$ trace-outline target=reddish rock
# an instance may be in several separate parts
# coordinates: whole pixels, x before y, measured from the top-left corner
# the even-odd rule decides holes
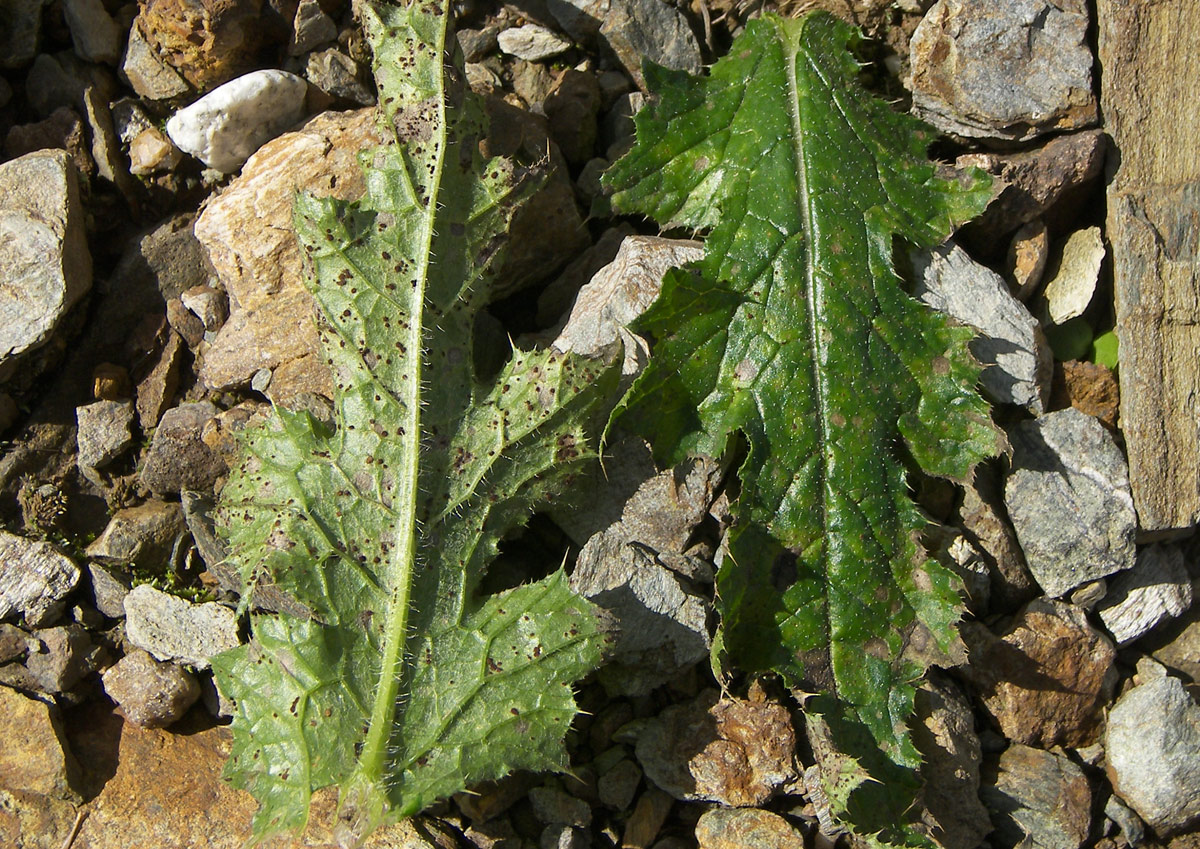
[[[1056,362],[1053,379],[1051,409],[1062,409],[1070,406],[1096,418],[1112,430],[1116,430],[1120,399],[1118,383],[1115,376],[1107,366],[1079,361]]]
[[[997,637],[979,623],[968,623],[962,632],[970,652],[970,664],[961,669],[980,694],[985,707],[999,725],[1003,734],[1013,741],[1042,748],[1054,746],[1081,747],[1095,742],[1101,731],[1104,706],[1108,704],[1116,681],[1115,650],[1109,639],[1088,625],[1084,611],[1065,602],[1036,600],[1023,609],[1004,633]]]

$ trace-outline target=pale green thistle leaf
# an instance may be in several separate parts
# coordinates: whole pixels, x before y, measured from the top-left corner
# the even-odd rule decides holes
[[[267,424],[246,434],[245,461],[223,489],[218,521],[248,585],[265,578],[310,610],[313,616],[254,615],[252,643],[213,660],[219,686],[236,703],[228,778],[258,798],[254,837],[305,829],[314,790],[338,787],[340,838],[348,843],[470,785],[520,769],[565,769],[564,735],[576,712],[572,684],[598,665],[603,640],[592,606],[572,593],[561,570],[535,583],[490,596],[480,593],[480,581],[501,540],[595,456],[591,432],[616,384],[618,366],[552,351],[516,351],[493,378],[475,374],[472,335],[476,316],[488,303],[512,214],[538,186],[544,163],[485,157],[487,125],[483,101],[468,90],[451,56],[446,8],[432,0],[402,4],[362,3],[363,26],[373,49],[385,145],[365,155],[366,195],[354,203],[300,196],[294,217],[319,310],[318,326],[335,385],[333,426],[326,427],[307,414],[277,409]]]
[[[767,15],[751,23],[703,78],[651,67],[645,77],[657,98],[637,116],[637,143],[605,176],[614,210],[646,214],[663,225],[707,231],[705,257],[691,268],[667,273],[660,297],[637,325],[654,340],[651,361],[618,410],[620,424],[649,437],[661,462],[676,463],[694,452],[720,456],[739,432],[747,446],[729,551],[718,575],[719,661],[752,673],[777,672],[792,684],[835,695],[884,759],[873,765],[856,753],[864,773],[831,793],[844,817],[855,813],[851,799],[920,763],[906,728],[913,710],[913,685],[931,657],[955,644],[960,605],[953,576],[926,556],[916,542],[925,520],[911,500],[905,471],[910,463],[933,475],[963,480],[977,461],[998,451],[1003,442],[975,388],[979,367],[966,350],[971,334],[908,296],[893,267],[894,240],[932,247],[986,205],[990,187],[981,173],[959,182],[941,179],[924,152],[934,137],[928,128],[867,94],[855,81],[861,69],[848,50],[858,33],[826,13],[814,13],[795,21]],[[873,806],[876,822],[855,824],[862,836],[891,830],[895,841],[913,794],[911,778],[887,781],[886,804]]]

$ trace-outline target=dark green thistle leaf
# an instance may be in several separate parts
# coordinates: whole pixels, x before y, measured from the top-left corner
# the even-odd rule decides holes
[[[303,197],[296,204],[296,225],[311,271],[309,282],[320,309],[319,327],[335,385],[333,427],[283,409],[245,438],[246,459],[223,490],[220,519],[233,559],[249,583],[267,578],[312,612],[312,617],[254,616],[252,643],[213,660],[220,688],[236,702],[229,778],[259,799],[254,838],[305,827],[314,790],[339,787],[341,838],[353,843],[379,825],[409,815],[473,783],[517,770],[565,768],[563,737],[576,711],[571,684],[598,665],[602,640],[592,606],[569,591],[564,573],[484,598],[478,585],[501,539],[595,455],[589,433],[616,384],[617,366],[551,351],[516,351],[495,377],[483,381],[474,373],[472,333],[477,313],[487,304],[513,212],[539,184],[541,164],[483,157],[488,132],[484,108],[449,57],[446,14],[438,2],[362,3],[363,23],[374,50],[383,128],[395,141],[366,155],[366,196],[354,203]]]
[[[932,247],[986,205],[990,187],[980,173],[965,184],[941,179],[924,153],[933,136],[927,127],[865,93],[855,82],[860,69],[848,50],[859,36],[825,12],[798,20],[767,16],[752,22],[705,78],[651,68],[646,79],[659,98],[637,116],[637,145],[605,175],[615,210],[647,214],[664,226],[708,230],[705,257],[692,268],[668,273],[659,299],[639,324],[655,340],[651,362],[618,409],[620,423],[649,437],[661,462],[674,463],[693,453],[720,455],[739,431],[748,445],[729,552],[717,578],[722,623],[716,651],[745,672],[777,672],[791,683],[835,695],[895,767],[914,768],[920,760],[906,730],[913,708],[913,686],[932,657],[954,645],[960,606],[953,576],[928,558],[916,543],[925,520],[910,499],[905,467],[911,462],[930,474],[962,481],[977,461],[998,452],[1003,442],[975,388],[979,368],[966,350],[971,330],[954,326],[907,295],[893,268],[894,241]],[[901,792],[887,810],[900,817],[912,799]]]

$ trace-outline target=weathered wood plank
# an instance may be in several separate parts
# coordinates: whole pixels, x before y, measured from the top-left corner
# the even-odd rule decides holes
[[[1131,483],[1141,529],[1147,536],[1165,535],[1200,523],[1200,89],[1200,0],[1098,0],[1101,101],[1105,127],[1116,146],[1109,165],[1107,228],[1113,259],[1117,330],[1120,346],[1121,421],[1129,453]]]

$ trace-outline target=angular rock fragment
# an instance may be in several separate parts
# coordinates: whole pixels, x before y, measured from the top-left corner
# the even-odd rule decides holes
[[[1088,45],[1089,14],[1085,0],[1011,0],[1002,4],[983,0],[939,0],[926,14],[910,41],[911,74],[907,83],[913,94],[913,112],[941,130],[963,136],[1023,141],[1048,132],[1079,129],[1097,123],[1098,107],[1092,89],[1091,70],[1094,60]]]
[[[973,479],[963,487],[963,499],[957,516],[967,539],[981,554],[989,568],[990,586],[989,598],[1001,610],[1013,610],[1038,595],[1038,589],[1026,565],[1014,531],[1004,510],[998,473],[993,465],[981,464],[975,468]]]
[[[645,362],[648,352],[646,343],[626,330],[627,326],[645,311],[658,295],[663,275],[668,269],[699,260],[703,255],[703,247],[699,242],[638,235],[631,235],[623,240],[613,261],[596,273],[580,291],[570,312],[566,324],[553,344],[559,350],[593,356],[619,338],[624,341],[625,355],[622,372],[627,375],[636,373]]]
[[[637,739],[636,755],[648,778],[676,799],[713,801],[735,807],[760,805],[799,778],[795,761],[796,738],[788,710],[774,702],[722,698],[715,690],[704,692],[693,701],[670,706],[646,725]]]
[[[527,24],[522,26],[508,28],[498,33],[497,42],[503,52],[528,61],[539,61],[557,56],[571,48],[570,41],[548,29],[534,24]]]
[[[236,171],[260,147],[300,121],[304,114],[307,85],[303,79],[287,72],[276,70],[259,70],[228,82],[173,115],[167,122],[166,129],[174,144],[216,170],[228,173]]]
[[[132,644],[145,650],[160,660],[173,660],[202,669],[209,668],[209,658],[218,653],[234,648],[240,644],[236,614],[229,608],[213,602],[194,604],[146,585],[133,588],[125,600],[127,638]]]
[[[89,563],[87,567],[91,583],[92,599],[97,610],[106,617],[116,619],[124,617],[124,600],[130,589],[126,580],[118,575],[117,570],[111,570],[97,563]]]
[[[37,53],[40,41],[43,0],[8,0],[0,9],[0,67],[11,69],[23,67],[31,62]]]
[[[1042,219],[1035,219],[1020,227],[1013,235],[1007,258],[1006,266],[1015,284],[1014,296],[1023,302],[1027,301],[1041,283],[1049,256],[1049,240],[1048,229]]]
[[[31,625],[47,624],[60,613],[65,598],[79,580],[79,568],[68,558],[48,543],[32,541],[0,530],[0,620],[19,614]]]
[[[1005,502],[1030,570],[1049,597],[1058,597],[1081,585],[1132,567],[1135,558],[1134,539],[1136,520],[1125,461],[1112,437],[1096,419],[1070,408],[1019,424],[1008,431],[1013,450],[1012,468],[1005,485]]]
[[[1105,250],[1099,227],[1089,227],[1071,234],[1062,246],[1057,261],[1047,271],[1048,279],[1042,297],[1045,310],[1051,323],[1060,324],[1082,315],[1090,304],[1096,288],[1101,264],[1105,256]]]
[[[1117,380],[1112,371],[1107,366],[1084,361],[1070,360],[1065,362],[1056,362],[1051,401],[1051,407],[1060,409],[1069,406],[1097,419],[1108,428],[1115,431],[1119,412],[1119,392]]]
[[[168,411],[163,415],[155,431],[140,474],[140,482],[152,492],[159,494],[176,493],[183,489],[200,491],[211,490],[217,479],[228,471],[225,462],[202,441],[202,429],[220,412],[210,401],[183,404]]]
[[[87,61],[115,65],[121,54],[122,42],[122,33],[100,0],[63,0],[63,14],[78,56]]]
[[[65,694],[73,688],[88,674],[93,671],[95,658],[91,638],[81,625],[74,624],[34,631],[29,640],[30,650],[25,662],[25,666],[39,691],[51,695]]]
[[[1145,822],[1163,835],[1182,829],[1200,818],[1200,795],[1195,791],[1200,785],[1200,706],[1195,703],[1177,678],[1163,675],[1133,688],[1120,697],[1110,712],[1105,739],[1107,773],[1117,794],[1134,809]]]
[[[260,48],[273,39],[283,40],[285,22],[269,14],[273,5],[287,7],[289,3],[268,4],[260,0],[145,0],[139,4],[139,14],[135,22],[159,56],[198,90],[210,89],[254,67]]]
[[[103,674],[103,685],[106,693],[120,708],[127,720],[143,728],[159,728],[169,726],[180,718],[200,698],[201,689],[194,676],[176,664],[157,661],[146,651],[133,651]]]
[[[1027,846],[1031,849],[1080,849],[1088,839],[1091,829],[1092,788],[1083,770],[1065,756],[1015,743],[1000,756],[995,772],[987,771],[981,797],[990,810],[996,830],[993,838],[1001,846]]]
[[[176,70],[160,58],[143,33],[140,23],[136,18],[130,28],[124,54],[121,59],[121,75],[139,96],[152,101],[168,100],[186,93],[191,90],[187,81],[182,78]]]
[[[0,748],[0,782],[5,790],[21,790],[78,802],[80,798],[76,788],[80,775],[79,765],[68,747],[58,708],[5,687],[0,687],[0,739],[5,742]]]
[[[77,428],[78,464],[85,473],[105,466],[117,457],[131,444],[133,437],[130,429],[134,418],[134,407],[131,401],[112,401],[103,400],[76,408]]]
[[[914,295],[925,303],[980,331],[982,336],[970,342],[971,353],[985,366],[979,380],[985,392],[997,401],[1026,407],[1035,414],[1043,412],[1049,397],[1052,355],[1036,319],[1010,293],[1002,278],[973,260],[958,245],[949,244],[912,255],[916,282]]]
[[[1111,696],[1116,679],[1114,646],[1107,638],[1089,625],[1084,610],[1064,602],[1036,600],[1023,609],[998,638],[979,623],[966,623],[962,631],[969,648],[970,663],[961,670],[979,693],[985,707],[1010,740],[1046,748],[1056,745],[1079,747],[1094,743],[1100,732],[1104,708]]]
[[[92,286],[92,268],[76,171],[65,150],[37,151],[0,164],[0,382],[14,375],[20,355],[44,345],[69,311]]]
[[[1189,608],[1193,600],[1193,588],[1181,551],[1176,545],[1154,544],[1142,548],[1138,553],[1135,566],[1112,581],[1104,598],[1096,609],[1101,620],[1120,646],[1138,639],[1166,620],[1180,615]]]
[[[178,536],[186,530],[180,505],[172,502],[149,501],[135,507],[121,509],[115,513],[102,533],[86,550],[88,556],[107,563],[122,564],[134,563],[140,566],[163,568]]]

